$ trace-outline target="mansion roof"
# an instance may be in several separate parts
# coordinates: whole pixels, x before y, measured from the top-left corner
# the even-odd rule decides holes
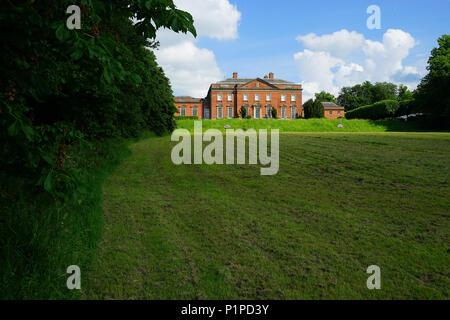
[[[321,102],[321,103],[324,107],[326,110],[333,109],[344,110],[344,107],[336,105],[335,103],[331,102]]]
[[[175,96],[175,101],[179,103],[201,103],[201,100],[203,100],[199,98],[195,98],[188,96],[177,96],[176,98]]]
[[[261,82],[267,84],[272,87],[280,89],[301,89],[301,85],[295,83],[280,79],[273,79],[267,78],[263,79],[259,78],[230,78],[223,80],[213,84],[211,86],[216,89],[229,89],[243,87],[253,82]]]

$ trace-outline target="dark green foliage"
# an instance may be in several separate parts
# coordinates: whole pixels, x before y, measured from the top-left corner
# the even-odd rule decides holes
[[[417,105],[421,112],[425,113],[435,126],[436,127],[450,128],[450,35],[443,35],[438,40],[439,46],[432,50],[428,63],[427,69],[429,72],[422,80],[415,92],[415,97],[417,101]]]
[[[401,116],[409,115],[417,112],[417,105],[415,100],[413,99],[408,99],[410,100],[405,100],[399,101],[399,107],[395,115],[398,117]]]
[[[175,120],[199,120],[199,117],[197,116],[175,116]]]
[[[316,100],[318,100],[322,102],[331,102],[335,103],[337,102],[336,98],[333,94],[323,91],[319,93],[317,93],[315,94]]]
[[[278,118],[277,116],[277,112],[276,108],[272,107],[271,110],[271,116],[273,119],[277,119]]]
[[[80,247],[80,258],[95,249],[95,239],[100,236],[101,208],[101,174],[91,167],[100,162],[110,163],[116,150],[107,149],[106,140],[135,137],[147,129],[159,134],[172,131],[175,127],[174,114],[175,110],[172,92],[169,81],[157,64],[153,52],[148,49],[157,46],[153,39],[157,28],[165,27],[177,32],[195,32],[191,15],[177,9],[171,0],[53,1],[48,0],[30,1],[3,0],[0,4],[0,74],[0,140],[2,147],[0,157],[0,199],[2,206],[0,225],[1,260],[0,265],[3,295],[10,297],[50,297],[54,288],[35,281],[34,276],[40,272],[42,279],[51,280],[65,272],[56,260],[68,262],[71,254],[71,242]],[[82,14],[80,30],[68,30],[66,26],[66,9],[73,4],[80,5]],[[67,231],[62,222],[70,224],[71,229]],[[131,20],[134,16],[141,22],[135,24]],[[39,286],[41,295],[35,293]]]
[[[111,137],[133,137],[146,128],[161,134],[174,129],[174,104],[169,81],[157,64],[153,53],[143,46],[153,46],[146,38],[154,36],[154,27],[166,27],[178,31],[194,33],[192,17],[187,13],[176,9],[170,0],[146,1],[131,0],[111,1],[106,5],[99,1],[81,1],[82,30],[67,30],[65,9],[74,1],[39,1],[33,2],[4,0],[0,6],[0,27],[1,32],[0,71],[2,75],[0,82],[0,139],[2,146],[0,167],[10,174],[20,176],[33,184],[37,183],[58,197],[65,193],[57,191],[56,182],[74,182],[64,167],[65,153],[67,146],[81,139],[96,140]],[[130,18],[135,16],[142,20],[134,26]]]
[[[359,84],[352,87],[346,87],[342,88],[339,95],[337,99],[338,104],[345,107],[345,111],[353,110],[353,109],[373,104],[376,102],[384,100],[397,100],[399,96],[399,92],[399,88],[395,84],[386,82],[373,84],[367,81],[362,84]],[[404,93],[404,88],[400,90],[400,91]]]
[[[324,108],[321,102],[317,98],[314,102],[313,99],[309,99],[308,101],[303,104],[304,114],[305,119],[318,118],[323,118],[324,116]]]
[[[240,114],[243,119],[247,117],[247,110],[243,105],[240,109]]]
[[[388,118],[395,117],[397,112],[399,108],[399,102],[395,100],[386,100],[382,101],[369,105],[354,109],[350,111],[346,112],[345,117],[348,119],[365,119],[376,120]]]

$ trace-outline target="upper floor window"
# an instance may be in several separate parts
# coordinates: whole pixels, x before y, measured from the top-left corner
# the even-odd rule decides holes
[[[217,94],[217,101],[222,101],[223,99],[223,98],[222,94]]]
[[[255,101],[260,101],[260,94],[255,94]]]
[[[291,102],[296,102],[296,95],[291,95]]]
[[[243,101],[248,101],[248,94],[243,94]]]
[[[232,94],[227,94],[227,101],[231,102],[232,100]]]
[[[287,95],[283,94],[281,96],[281,102],[286,102],[286,96]]]
[[[266,94],[266,101],[269,101],[270,103],[271,99],[271,94]]]

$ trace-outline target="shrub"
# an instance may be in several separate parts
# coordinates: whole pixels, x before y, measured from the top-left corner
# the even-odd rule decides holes
[[[240,114],[243,119],[247,117],[247,110],[243,105],[240,109]]]
[[[384,100],[370,105],[361,107],[347,112],[344,116],[348,119],[365,119],[376,120],[394,117],[399,108],[399,103],[395,100]]]
[[[323,118],[324,116],[324,108],[321,102],[317,98],[314,102],[313,99],[309,99],[303,106],[304,110],[305,119],[316,118]]]
[[[277,112],[276,108],[272,107],[271,110],[271,115],[273,119],[277,119]]]
[[[199,120],[199,117],[197,116],[175,116],[175,120]]]
[[[404,100],[399,102],[399,107],[395,115],[398,117],[402,116],[409,115],[415,112],[416,108],[414,99],[407,99],[409,100]]]

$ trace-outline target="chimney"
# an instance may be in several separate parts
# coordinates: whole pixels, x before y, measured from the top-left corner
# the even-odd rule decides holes
[[[274,74],[275,73],[271,72],[270,71],[269,76],[270,79],[274,79]]]
[[[238,78],[238,73],[236,72],[233,73],[233,77],[234,79]]]

